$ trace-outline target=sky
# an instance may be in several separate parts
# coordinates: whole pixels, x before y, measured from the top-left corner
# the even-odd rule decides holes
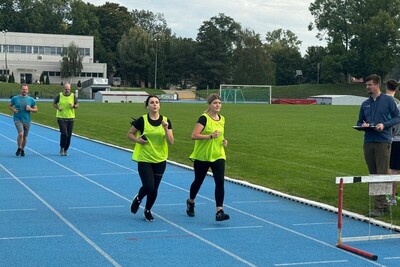
[[[265,40],[266,33],[278,29],[289,30],[296,34],[301,43],[300,50],[303,56],[306,50],[309,46],[325,46],[325,41],[319,41],[316,37],[317,31],[308,31],[308,26],[310,22],[315,22],[309,10],[310,3],[315,2],[311,0],[143,0],[139,1],[135,0],[109,0],[108,2],[113,2],[125,7],[130,11],[135,9],[142,10],[146,10],[156,13],[162,13],[167,22],[168,26],[177,37],[196,39],[198,30],[205,20],[207,21],[221,13],[232,18],[237,22],[241,24],[242,28],[248,28],[261,35],[262,40]],[[102,6],[107,1],[101,0],[84,0],[84,2],[88,2],[97,6]]]

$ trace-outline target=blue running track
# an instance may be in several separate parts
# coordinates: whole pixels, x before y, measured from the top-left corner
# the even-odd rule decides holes
[[[140,186],[136,163],[132,161],[130,151],[74,136],[68,157],[59,156],[59,130],[32,124],[25,157],[15,156],[17,134],[11,118],[0,114],[0,266],[313,266],[400,266],[400,239],[354,242],[351,245],[378,255],[378,261],[372,261],[337,248],[337,213],[319,208],[234,182],[226,182],[225,212],[232,216],[229,221],[215,222],[214,182],[211,177],[206,178],[197,198],[195,218],[187,217],[185,210],[185,203],[193,176],[192,168],[170,163],[167,167],[159,192],[158,198],[152,210],[155,222],[146,222],[143,217],[143,205],[135,215],[130,213],[130,202]],[[345,216],[343,236],[388,235],[389,230]]]

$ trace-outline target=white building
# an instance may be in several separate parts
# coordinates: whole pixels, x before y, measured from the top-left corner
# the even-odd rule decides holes
[[[309,99],[316,100],[317,104],[336,105],[361,105],[367,98],[368,97],[363,97],[351,95],[316,95],[318,96],[313,96],[306,98]]]
[[[62,82],[70,82],[76,85],[80,80],[82,82],[93,77],[106,78],[107,68],[107,64],[103,63],[93,63],[94,53],[94,40],[93,36],[64,35],[12,32],[2,31],[0,34],[0,75],[5,74],[9,75],[14,74],[15,82],[20,83],[34,83],[40,80],[40,77],[43,72],[45,79],[48,74],[50,83],[55,84],[59,84]],[[67,48],[73,42],[79,48],[83,57],[83,68],[80,77],[66,78],[62,79],[60,74],[61,66],[61,55],[62,49]]]
[[[149,95],[147,92],[143,91],[99,91],[95,93],[95,102],[108,103],[144,103],[147,98]]]

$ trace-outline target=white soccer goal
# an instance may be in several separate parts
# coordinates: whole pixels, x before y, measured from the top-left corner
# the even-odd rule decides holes
[[[272,85],[242,85],[224,84],[220,84],[220,95],[223,102],[227,103],[231,102],[232,103],[266,103],[270,105],[271,101]]]

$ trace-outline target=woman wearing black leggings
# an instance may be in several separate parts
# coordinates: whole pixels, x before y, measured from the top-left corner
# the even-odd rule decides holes
[[[160,115],[160,101],[158,97],[154,96],[149,96],[144,104],[148,110],[148,114],[144,115],[139,118],[132,121],[130,130],[127,137],[135,143],[134,151],[131,159],[138,162],[138,171],[142,184],[137,195],[133,199],[131,205],[131,212],[136,214],[143,198],[147,196],[144,212],[144,216],[147,221],[155,221],[151,213],[151,209],[156,200],[160,183],[166,167],[166,161],[168,157],[168,145],[174,144],[174,139],[171,122],[167,117]]]
[[[195,205],[195,198],[210,168],[213,173],[215,184],[216,221],[223,221],[229,219],[229,215],[223,212],[224,190],[224,183],[225,163],[226,157],[224,148],[226,147],[228,142],[224,137],[224,130],[225,118],[219,114],[222,105],[220,96],[217,94],[211,94],[207,100],[209,107],[199,118],[192,133],[192,140],[195,140],[194,149],[190,157],[194,162],[194,171],[195,177],[190,189],[190,195],[186,202],[187,207],[186,211],[189,217],[194,217],[195,213],[194,209]]]

